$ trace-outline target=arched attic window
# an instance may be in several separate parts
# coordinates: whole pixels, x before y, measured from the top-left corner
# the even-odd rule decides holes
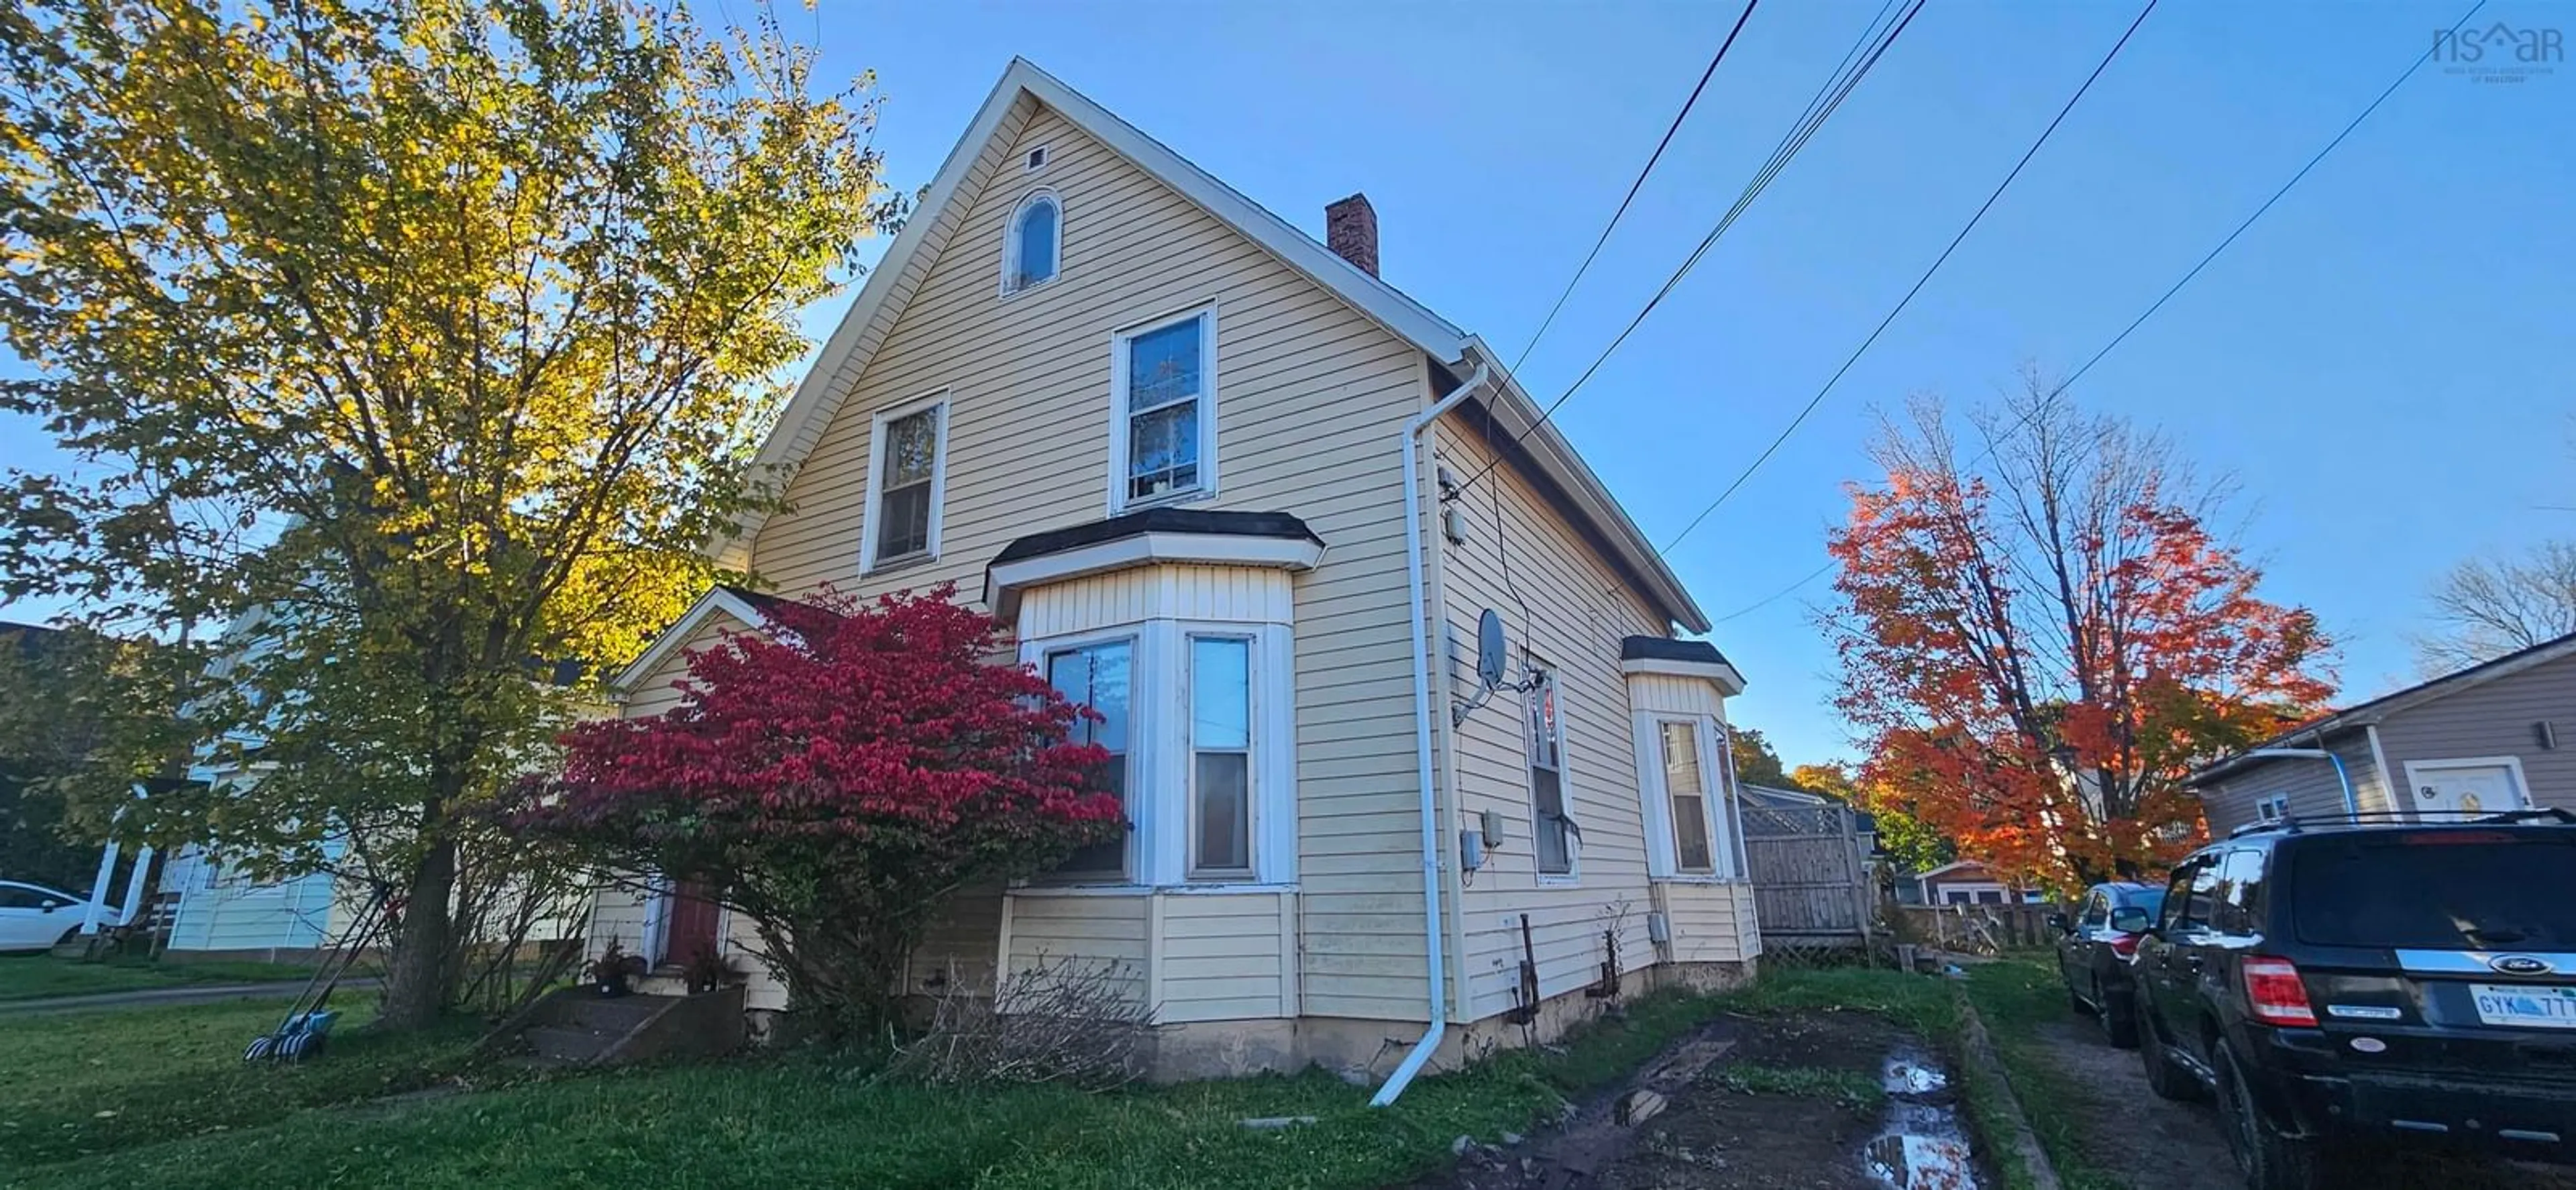
[[[1059,270],[1062,220],[1061,203],[1051,190],[1038,190],[1025,197],[1015,209],[1009,224],[1004,256],[1003,293],[1023,291],[1054,279]]]

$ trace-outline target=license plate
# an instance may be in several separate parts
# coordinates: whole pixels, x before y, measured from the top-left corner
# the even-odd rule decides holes
[[[2483,1023],[2490,1025],[2576,1029],[2576,986],[2527,986],[2472,984],[2470,988],[2478,1015]]]

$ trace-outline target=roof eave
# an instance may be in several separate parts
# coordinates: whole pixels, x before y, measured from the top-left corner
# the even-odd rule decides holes
[[[1466,354],[1491,368],[1502,400],[1495,406],[1497,416],[1549,478],[1568,493],[1618,554],[1644,581],[1649,593],[1673,621],[1692,633],[1707,633],[1714,625],[1625,510],[1509,371],[1508,365],[1478,336],[1468,335]]]

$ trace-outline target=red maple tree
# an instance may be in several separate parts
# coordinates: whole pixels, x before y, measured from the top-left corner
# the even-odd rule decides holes
[[[1843,663],[1837,705],[1856,723],[1868,751],[1861,786],[1882,791],[1972,856],[2031,883],[2067,887],[2163,867],[2202,837],[2199,807],[2179,782],[2192,768],[2308,717],[2333,692],[2321,665],[2327,644],[2310,612],[2259,598],[2260,571],[2206,529],[2204,517],[2224,490],[2190,485],[2164,442],[2117,419],[2073,413],[2034,381],[2020,399],[1973,421],[1987,446],[1983,471],[1965,468],[1938,402],[1916,402],[1908,424],[1887,423],[1871,450],[1885,481],[1851,488],[1849,520],[1828,541],[1841,569],[1838,606],[1823,616]]]
[[[861,602],[827,590],[802,602],[770,601],[766,632],[729,634],[720,645],[691,652],[680,705],[658,716],[587,723],[566,734],[562,775],[527,788],[520,823],[585,842],[615,869],[683,881],[756,922],[761,957],[786,981],[793,1009],[812,1012],[826,1031],[870,1029],[889,1019],[901,967],[944,898],[962,887],[1029,875],[1125,830],[1119,802],[1093,783],[1106,752],[1068,742],[1069,728],[1084,714],[1026,666],[986,664],[1001,636],[993,619],[956,605],[945,587]]]

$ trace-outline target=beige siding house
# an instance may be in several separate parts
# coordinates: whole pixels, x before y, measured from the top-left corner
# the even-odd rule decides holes
[[[1602,1001],[1582,994],[1614,975],[1624,995],[1673,979],[1742,979],[1760,950],[1730,795],[1724,700],[1743,683],[1713,646],[1676,637],[1709,624],[1621,510],[1484,345],[1377,279],[1375,214],[1356,195],[1328,212],[1328,249],[1026,62],[1013,63],[785,411],[762,457],[786,482],[787,504],[724,547],[764,591],[714,590],[621,678],[628,715],[669,710],[689,652],[762,627],[762,604],[828,586],[862,596],[945,583],[1007,624],[1021,660],[1105,715],[1097,740],[1119,755],[1132,835],[1041,880],[960,898],[905,977],[914,992],[1066,958],[1106,963],[1154,1008],[1162,1072],[1176,1075],[1324,1064],[1383,1076],[1554,1033]],[[695,919],[670,896],[618,894],[600,904],[594,935],[676,958],[671,923]],[[1480,618],[1500,613],[1499,682],[1479,675]],[[782,1007],[776,983],[755,977],[752,1006]]]
[[[2576,808],[2576,635],[2550,640],[2314,720],[2200,770],[2190,778],[2213,835],[2286,821],[2340,821],[2356,814],[2365,822],[2451,821],[2491,813]]]

